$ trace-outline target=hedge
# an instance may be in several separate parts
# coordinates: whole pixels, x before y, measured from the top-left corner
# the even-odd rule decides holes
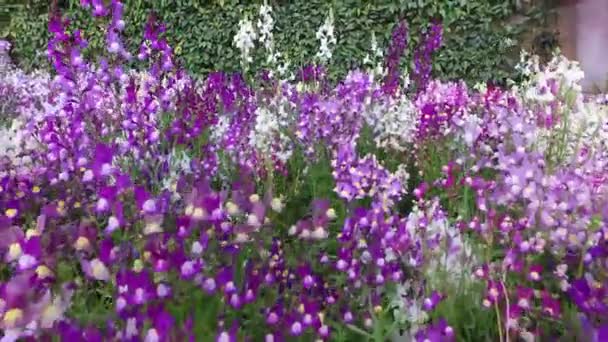
[[[338,43],[333,59],[328,67],[331,76],[339,76],[351,68],[359,65],[369,50],[371,33],[375,33],[381,45],[385,46],[392,28],[399,19],[406,19],[411,27],[411,46],[419,36],[415,33],[425,29],[430,20],[440,18],[445,26],[444,46],[435,58],[435,74],[446,79],[464,79],[469,81],[502,80],[511,75],[512,65],[517,58],[523,29],[521,25],[510,25],[509,20],[516,12],[515,0],[380,0],[376,1],[356,0],[271,0],[275,22],[274,36],[278,49],[289,56],[292,65],[296,67],[310,61],[319,46],[314,34],[322,23],[329,9],[333,9]],[[192,72],[201,75],[213,70],[233,71],[240,68],[239,53],[233,45],[233,37],[238,27],[238,21],[245,14],[256,15],[261,1],[145,0],[126,1],[125,18],[127,22],[126,41],[133,48],[139,43],[144,24],[149,12],[154,10],[168,26],[169,39],[184,66]],[[46,66],[46,59],[44,53],[47,39],[48,1],[35,0],[27,2],[20,1],[7,5],[8,16],[5,12],[6,29],[0,34],[13,42],[13,58],[25,69]],[[77,0],[64,0],[58,4],[64,14],[68,15],[80,27],[86,27],[85,33],[90,39],[92,50],[103,47],[103,31],[80,7]]]

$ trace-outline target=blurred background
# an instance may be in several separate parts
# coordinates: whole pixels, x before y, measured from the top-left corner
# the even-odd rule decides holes
[[[605,90],[608,79],[608,0],[563,0],[558,2],[556,13],[557,18],[555,31],[559,33],[559,45],[562,51],[568,58],[580,61],[585,74],[584,86],[588,91]]]

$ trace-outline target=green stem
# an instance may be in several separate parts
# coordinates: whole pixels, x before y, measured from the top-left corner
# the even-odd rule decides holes
[[[508,342],[510,341],[509,332],[508,321],[510,317],[510,306],[508,294],[506,289],[507,289],[506,285],[505,284],[506,280],[506,276],[507,275],[503,274],[501,282],[501,286],[503,290],[504,296],[505,294],[506,310],[506,320],[507,324],[505,326],[506,341]],[[499,330],[500,332],[500,328],[499,326]]]
[[[353,325],[349,324],[347,324],[346,327],[350,330],[356,333],[366,337],[369,339],[374,339],[374,336],[371,335],[365,331]]]
[[[380,316],[375,315],[372,301],[372,297],[371,292],[368,297],[369,301],[368,306],[369,304],[370,315],[371,313],[374,323],[373,340],[377,342],[383,342],[385,341],[384,336],[384,330],[382,317]]]
[[[495,305],[495,310],[497,317],[497,324],[499,336],[499,340],[500,342],[504,341],[503,338],[502,328],[500,311],[498,306],[498,302],[496,301],[495,300],[494,307]]]

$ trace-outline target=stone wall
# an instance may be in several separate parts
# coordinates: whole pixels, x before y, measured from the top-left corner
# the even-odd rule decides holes
[[[563,0],[558,10],[558,27],[561,50],[568,57],[579,61],[585,73],[585,81],[584,86],[587,91],[608,91],[608,0]]]

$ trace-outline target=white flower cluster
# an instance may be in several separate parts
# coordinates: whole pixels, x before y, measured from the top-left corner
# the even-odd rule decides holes
[[[579,97],[582,91],[582,87],[580,83],[584,77],[584,73],[577,62],[568,60],[565,56],[559,55],[555,55],[549,63],[542,68],[539,64],[538,56],[528,57],[524,51],[522,54],[522,60],[518,66],[523,75],[529,79],[528,81],[523,83],[524,97],[526,100],[535,101],[541,103],[551,102],[558,96],[563,97],[572,94]]]
[[[378,146],[391,149],[398,151],[403,151],[410,147],[415,137],[418,114],[416,109],[412,102],[404,95],[393,99],[392,98],[385,102],[370,105],[366,111],[365,116],[367,122],[373,130],[375,141]]]
[[[527,80],[521,83],[525,84],[528,83],[532,76],[540,71],[540,61],[538,56],[529,54],[526,50],[521,50],[520,55],[520,59],[519,63],[514,68]]]
[[[595,152],[602,153],[606,153],[608,146],[608,106],[603,105],[591,102],[587,102],[581,107],[579,111],[573,112],[569,124],[569,131],[573,133],[571,136],[578,137],[569,143],[569,153],[573,154],[577,152],[577,148],[584,147],[590,148]]]
[[[383,51],[379,48],[375,33],[373,31],[371,35],[370,47],[370,51],[366,55],[363,60],[363,64],[367,67],[368,73],[374,76],[380,76],[380,77],[385,75],[385,71],[383,57]]]
[[[290,158],[293,153],[293,142],[285,133],[293,122],[293,104],[288,101],[284,96],[277,96],[267,105],[259,106],[256,110],[256,118],[255,125],[249,136],[250,145],[263,155],[273,155],[282,162],[286,162]]]
[[[472,147],[482,132],[482,119],[473,113],[466,112],[461,116],[455,117],[453,121],[460,129],[457,134],[457,139],[459,139],[468,147]]]
[[[408,217],[407,226],[408,231],[412,237],[420,238],[423,241],[434,241],[434,245],[428,249],[430,263],[425,270],[429,281],[432,281],[432,275],[443,274],[447,275],[447,280],[453,280],[455,284],[456,282],[471,271],[473,265],[477,263],[476,257],[472,252],[470,244],[465,241],[463,236],[458,228],[449,222],[447,215],[441,208],[438,199],[434,199],[430,206],[424,212],[415,206]],[[430,219],[425,229],[420,231],[420,220],[426,217]]]
[[[34,121],[38,122],[42,120],[50,105],[46,100],[51,92],[51,79],[48,73],[41,71],[36,71],[32,73],[26,73],[20,69],[11,69],[5,71],[0,80],[0,86],[3,90],[12,92],[9,96],[9,100],[0,104],[0,114],[10,117],[20,117],[26,122]]]
[[[273,34],[274,20],[271,15],[272,11],[272,7],[265,4],[261,4],[259,12],[259,17],[257,25],[259,32],[259,42],[262,43],[267,52],[268,63],[272,63],[276,62],[276,57],[274,53],[274,45]]]
[[[6,72],[11,69],[12,69],[13,66],[9,53],[11,45],[8,41],[4,40],[0,40],[0,75],[4,74]]]
[[[26,318],[27,320],[23,326],[6,326],[3,332],[3,336],[0,341],[5,342],[11,342],[26,339],[31,339],[35,340],[39,337],[37,333],[42,329],[48,329],[65,319],[64,315],[70,306],[72,297],[74,290],[70,289],[64,284],[60,290],[61,293],[53,295],[49,289],[45,290],[42,296],[36,300],[36,302],[29,304],[36,310],[31,310],[31,314],[24,317],[20,309],[9,309],[5,307],[0,307],[1,313],[4,317],[5,322],[11,320],[14,316],[18,319]],[[19,286],[29,286],[25,282],[19,281]],[[16,284],[11,285],[16,287]]]
[[[581,82],[585,76],[583,71],[580,67],[578,62],[569,60],[564,56],[557,56],[549,63],[549,70],[552,70],[552,74],[560,81],[560,89],[572,89],[578,93],[580,93],[582,90]]]
[[[558,149],[564,152],[560,157],[567,161],[583,147],[597,151],[602,151],[608,134],[608,109],[597,102],[585,101],[582,91],[581,81],[584,77],[584,73],[577,62],[568,60],[565,56],[555,55],[546,66],[539,66],[538,57],[531,57],[525,62],[520,63],[523,74],[529,77],[529,81],[524,83],[520,93],[524,101],[536,105],[536,110],[556,118],[554,125],[548,128],[540,127],[537,138],[538,144],[548,150],[549,146],[558,144],[563,145]],[[561,137],[568,137],[566,142]]]
[[[316,33],[316,37],[320,43],[320,47],[317,56],[321,62],[326,63],[332,58],[333,54],[332,50],[335,46],[337,44],[337,40],[334,34],[334,19],[333,12],[330,8],[328,15],[325,19],[324,24],[320,27]]]
[[[234,37],[234,43],[236,47],[240,50],[241,54],[241,61],[243,64],[245,66],[253,61],[251,54],[252,51],[255,47],[255,41],[257,38],[257,34],[254,27],[252,21],[247,18],[242,18],[239,23],[239,29],[237,33]]]
[[[230,123],[231,119],[229,115],[223,114],[225,115],[218,115],[218,121],[211,132],[210,137],[213,142],[220,145],[225,137],[225,135],[228,131],[230,127]]]
[[[290,62],[280,52],[275,50],[273,31],[275,22],[272,16],[272,7],[265,2],[259,7],[258,18],[255,26],[249,18],[243,18],[239,23],[239,30],[234,37],[234,43],[241,53],[241,62],[244,68],[253,61],[252,53],[256,47],[256,40],[264,47],[266,55],[266,63],[271,69],[271,74],[276,71],[279,75],[285,79],[293,78],[293,75],[289,76],[288,74]]]
[[[422,307],[422,299],[411,299],[410,290],[412,286],[411,280],[407,280],[402,284],[398,284],[395,289],[390,298],[389,306],[393,309],[393,315],[396,321],[401,324],[409,323],[411,327],[410,335],[414,335],[416,330],[427,321],[428,317],[427,313]]]
[[[427,270],[427,276],[429,279],[435,275],[445,275],[436,281],[447,281],[455,285],[472,273],[473,268],[478,262],[472,250],[471,244],[464,240],[459,231],[452,225],[448,225],[446,229],[438,234],[445,234],[446,238],[446,247],[437,258],[432,259]]]
[[[11,127],[5,128],[0,129],[0,156],[6,157],[13,158],[18,155],[21,150],[21,144],[22,140],[21,133],[21,126],[18,120],[13,120]]]
[[[180,151],[172,150],[170,155],[167,156],[167,161],[169,165],[169,176],[163,179],[162,188],[171,191],[173,201],[181,198],[177,191],[177,183],[181,175],[189,174],[192,172],[191,165],[191,158],[186,151]]]
[[[0,39],[0,163],[3,169],[0,173],[0,177],[5,176],[7,172],[14,174],[27,174],[32,162],[30,152],[36,150],[37,144],[29,127],[35,125],[43,116],[49,105],[47,99],[50,93],[50,77],[48,73],[38,71],[30,74],[14,67],[8,55],[9,43]]]
[[[263,154],[269,154],[271,150],[274,141],[275,133],[280,130],[278,117],[272,111],[265,107],[257,107],[255,114],[256,119],[254,128],[250,134],[250,144]]]
[[[275,50],[273,34],[274,22],[272,15],[272,7],[265,3],[260,6],[259,15],[257,26],[259,33],[259,42],[262,43],[266,51],[266,63],[282,77],[286,79],[289,66],[289,61],[279,52]]]
[[[13,119],[10,127],[6,128],[0,128],[0,162],[4,162],[8,161],[11,165],[18,173],[22,171],[26,172],[32,161],[31,158],[27,152],[35,150],[37,146],[35,141],[23,128],[23,122],[18,119]]]

